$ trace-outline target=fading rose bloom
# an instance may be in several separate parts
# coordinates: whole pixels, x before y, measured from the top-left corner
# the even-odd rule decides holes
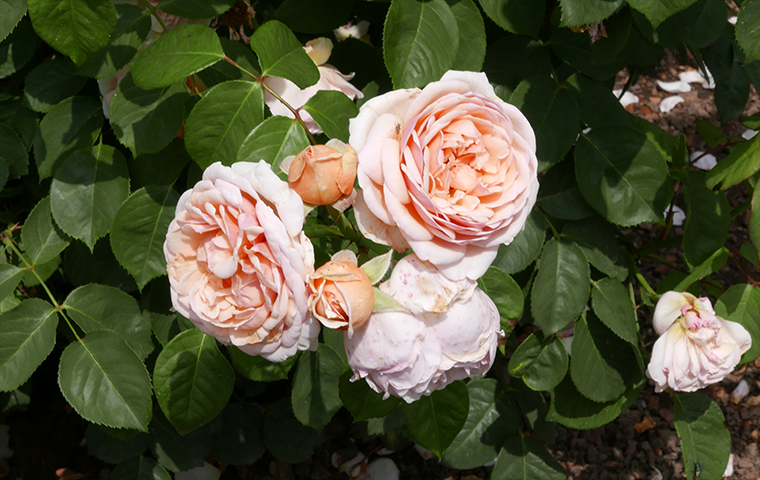
[[[310,294],[309,301],[309,307],[312,313],[325,327],[346,331],[349,338],[366,323],[372,313],[374,301],[373,287],[366,273],[356,265],[355,256],[354,261],[346,260],[332,260],[324,264],[309,277]]]
[[[286,79],[277,77],[267,77],[266,84],[296,110],[300,108],[319,91],[340,91],[352,100],[363,97],[363,93],[348,81],[353,78],[354,74],[344,75],[336,68],[326,63],[330,56],[333,47],[332,41],[324,37],[308,41],[304,49],[318,67],[320,78],[317,83],[302,90],[293,83]],[[292,112],[273,96],[269,92],[265,92],[265,102],[272,114],[294,118]],[[299,115],[311,133],[316,134],[322,133],[321,129],[307,112],[300,110]]]
[[[486,294],[468,281],[457,292],[448,288],[455,284],[440,274],[435,274],[432,266],[426,265],[415,257],[402,264],[409,257],[405,257],[396,267],[390,279],[379,287],[383,292],[394,292],[393,298],[405,307],[421,312],[415,315],[410,311],[388,311],[374,312],[363,328],[356,331],[352,338],[343,337],[349,364],[354,372],[353,381],[365,378],[372,389],[383,394],[398,396],[410,403],[457,380],[484,374],[489,370],[495,358],[500,332],[499,316],[496,306]],[[443,310],[437,298],[452,298],[447,308]],[[411,298],[407,295],[414,290],[418,296]],[[399,266],[405,273],[394,275]],[[408,286],[411,280],[415,281],[417,286]],[[432,305],[435,311],[423,310]],[[419,270],[415,277],[411,271],[415,269]]]
[[[653,320],[655,331],[662,336],[655,342],[646,375],[656,383],[655,389],[658,393],[668,387],[676,391],[691,392],[720,381],[734,369],[741,359],[741,355],[751,347],[751,337],[742,325],[716,316],[711,304],[707,298],[697,298],[691,294],[671,291],[664,294],[656,305]]]
[[[363,40],[370,38],[367,36],[370,24],[368,21],[360,21],[357,23],[348,22],[350,23],[332,30],[338,42],[348,39],[350,37],[352,37]]]
[[[290,187],[300,195],[304,202],[313,205],[328,205],[334,203],[342,197],[350,195],[353,190],[358,160],[355,150],[350,146],[337,139],[332,139],[325,145],[317,145],[309,146],[293,158],[288,167],[288,179]]]
[[[272,170],[265,161],[256,163],[242,162],[226,167],[217,162],[206,169],[200,182],[181,196],[164,244],[173,305],[178,312],[189,319],[203,332],[216,338],[224,344],[232,344],[251,355],[259,355],[273,362],[280,362],[302,350],[315,348],[320,324],[309,315],[307,279],[314,271],[313,246],[303,232],[304,212],[302,200]]]
[[[499,99],[483,73],[448,71],[440,81],[431,83],[423,89],[396,90],[374,98],[362,105],[359,115],[350,122],[350,144],[358,151],[359,163],[357,175],[361,190],[354,204],[357,223],[364,236],[402,252],[410,248],[423,260],[430,262],[451,279],[476,279],[483,275],[496,256],[499,244],[509,244],[524,227],[525,221],[535,202],[538,189],[535,135],[527,120],[518,109]]]

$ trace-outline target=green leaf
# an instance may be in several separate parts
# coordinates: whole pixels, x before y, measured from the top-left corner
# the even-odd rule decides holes
[[[77,70],[78,74],[101,79],[115,74],[132,60],[147,37],[151,29],[151,17],[145,9],[135,5],[125,4],[116,4],[117,21],[116,30],[107,46],[88,58]]]
[[[91,55],[105,46],[116,29],[117,20],[114,6],[110,0],[69,0],[65,1],[53,0],[27,0],[28,9],[31,20],[38,35],[52,47],[71,58],[75,64],[80,65]]]
[[[760,60],[760,1],[756,0],[746,0],[742,6],[736,24],[736,41],[745,53],[746,61],[748,63],[753,61]]]
[[[264,120],[264,93],[260,83],[245,81],[228,81],[215,86],[205,92],[204,96],[195,106],[187,119],[185,131],[185,145],[189,154],[202,169],[216,162],[221,162],[226,165],[232,164],[236,158],[241,145],[250,132]]]
[[[0,0],[0,41],[3,41],[14,29],[26,13],[27,8],[25,0]]]
[[[724,247],[723,247],[712,255],[700,265],[692,269],[691,273],[674,287],[673,290],[678,291],[683,291],[693,283],[698,281],[723,267],[729,256],[729,251]]]
[[[110,105],[110,121],[116,135],[121,143],[129,148],[135,156],[160,151],[175,138],[185,119],[185,106],[189,98],[189,94],[183,81],[159,89],[145,90],[136,86],[130,73],[118,84]]]
[[[534,209],[527,218],[524,229],[515,238],[509,245],[500,245],[497,256],[492,265],[501,269],[508,274],[513,274],[521,271],[528,267],[537,257],[541,251],[544,243],[546,232],[546,228],[545,221],[538,209]]]
[[[623,5],[624,0],[609,0],[605,1],[591,0],[560,0],[560,5],[562,12],[560,25],[568,27],[579,27],[602,21],[611,15]]]
[[[731,450],[731,436],[724,423],[724,416],[719,405],[708,397],[701,393],[687,393],[679,392],[674,395],[673,417],[677,433],[681,440],[682,452],[684,460],[684,469],[687,475],[696,478],[712,479],[722,478],[726,468]],[[697,472],[701,472],[701,477]]]
[[[0,100],[0,124],[11,128],[22,142],[27,150],[32,146],[34,138],[39,126],[39,115],[35,112],[25,106],[26,102],[21,97],[11,97],[4,100]],[[28,161],[22,165],[26,172]]]
[[[574,73],[564,83],[575,95],[579,108],[580,120],[591,128],[595,128],[610,125],[631,125],[631,115],[623,108],[618,99],[607,86],[580,73]]]
[[[491,475],[491,480],[532,480],[536,479],[549,480],[563,480],[567,478],[565,470],[543,446],[531,437],[525,435],[521,433],[506,440],[497,458],[496,464]]]
[[[274,406],[269,416],[265,419],[262,437],[267,448],[276,458],[284,462],[293,464],[305,461],[311,456],[316,446],[323,442],[324,434],[303,425],[294,417],[288,398],[281,398]]]
[[[727,76],[715,78],[716,84],[714,95],[715,103],[718,109],[718,114],[721,124],[726,124],[727,122],[735,119],[743,112],[749,97],[750,89],[750,79],[746,69],[737,61],[733,61],[730,68],[730,72]]]
[[[494,42],[487,50],[483,70],[487,75],[490,82],[495,85],[497,94],[504,100],[508,100],[516,86],[525,78],[536,75],[547,75],[551,73],[551,63],[548,48],[541,43],[523,36],[509,34]]]
[[[134,298],[128,294],[116,288],[98,284],[90,284],[76,289],[69,294],[63,303],[63,307],[70,316],[82,329],[86,333],[98,330],[109,330],[119,333],[140,359],[144,359],[153,349],[151,333],[151,326],[148,318],[142,314],[139,306]]]
[[[314,84],[319,80],[320,76],[318,68],[304,50],[300,42],[290,30],[281,22],[274,20],[270,20],[258,28],[250,39],[251,48],[258,56],[263,76],[271,76],[284,78],[289,80],[302,89]]]
[[[590,292],[590,273],[587,260],[578,246],[565,240],[558,240],[554,238],[547,242],[538,265],[538,273],[532,286],[531,299],[531,310],[534,318],[545,334],[555,333],[561,330],[581,314],[586,305]]]
[[[747,363],[752,361],[760,355],[760,288],[747,284],[739,284],[731,287],[720,296],[714,307],[716,315],[727,320],[739,323],[749,332],[752,338],[752,344],[750,348],[742,357],[741,363]]]
[[[228,38],[219,37],[226,56],[247,72],[257,76],[260,76],[258,61],[256,56],[249,46],[239,41],[235,41]],[[224,62],[219,62],[197,73],[198,76],[208,88],[229,80],[251,80],[251,76],[225,60]]]
[[[501,446],[507,438],[516,433],[519,425],[519,416],[516,402],[511,397],[501,392],[497,380],[489,378],[475,378],[467,384],[469,400],[469,411],[464,426],[448,448],[442,461],[445,465],[459,469],[470,469],[479,467],[493,460],[498,454]]]
[[[302,108],[311,115],[311,116],[329,138],[337,138],[344,142],[348,142],[349,134],[348,128],[350,119],[354,118],[358,113],[358,109],[352,100],[341,92],[324,90],[318,92],[312,97],[307,102]]]
[[[129,180],[126,160],[121,152],[110,146],[101,144],[97,146],[76,151],[65,159],[61,164],[62,168],[56,170],[51,187],[51,208],[53,217],[62,230],[72,237],[82,240],[92,251],[97,240],[108,232],[117,210],[129,194]]]
[[[755,257],[757,258],[760,251],[760,190],[757,183],[754,186],[753,194],[751,200],[751,211],[749,219],[749,237],[755,251]]]
[[[343,366],[343,360],[338,353],[326,344],[320,344],[316,352],[306,350],[300,358],[293,381],[293,386],[291,394],[291,402],[295,416],[303,425],[320,430],[326,425],[342,405],[339,393],[339,380]]]
[[[490,19],[494,21],[497,25],[511,33],[534,37],[538,37],[538,32],[543,22],[545,11],[545,4],[542,2],[526,2],[518,0],[478,0],[481,6]]]
[[[529,121],[536,133],[537,154],[539,171],[543,171],[562,160],[575,142],[580,121],[577,102],[570,91],[558,85],[554,79],[548,76],[535,76],[524,80],[518,85],[510,98],[509,102],[519,108]]]
[[[510,359],[508,365],[508,372],[515,377],[522,377],[526,385],[532,389],[538,391],[552,390],[566,375],[568,364],[568,355],[562,340],[553,335],[544,336],[539,330],[528,336],[517,348]]]
[[[456,20],[459,34],[459,47],[457,55],[451,68],[455,70],[481,72],[486,53],[486,33],[483,18],[477,6],[473,0],[446,0]]]
[[[592,44],[590,35],[586,32],[574,32],[569,28],[561,28],[554,31],[548,42],[555,53],[566,63],[584,75],[599,81],[606,81],[614,77],[618,71],[625,67],[629,56],[628,51],[623,49],[630,34],[631,17],[625,9],[622,14],[618,14],[605,21],[605,26],[609,38],[603,38]]]
[[[698,0],[628,0],[631,7],[645,15],[655,29],[659,24],[669,17],[695,3]]]
[[[455,381],[442,390],[433,391],[430,395],[423,396],[411,404],[404,403],[402,406],[408,430],[412,438],[416,443],[437,455],[440,459],[466,422],[469,410],[469,397],[465,383],[461,381]]]
[[[123,438],[115,435],[115,431],[122,433],[121,429],[112,429],[100,426],[91,423],[86,430],[85,438],[89,453],[100,460],[109,463],[116,464],[134,456],[140,455],[149,447],[149,434],[142,432],[136,432],[133,430],[125,430],[124,433],[128,432],[132,434],[127,438]]]
[[[6,299],[17,287],[27,270],[18,267],[7,263],[2,263],[0,266],[0,301]]]
[[[184,140],[175,137],[168,145],[157,153],[141,155],[131,160],[128,165],[131,188],[136,189],[150,185],[165,185],[173,183],[192,160],[185,149]]]
[[[554,443],[556,436],[556,424],[547,420],[545,415],[548,411],[548,405],[542,393],[533,390],[526,386],[524,382],[516,381],[513,385],[515,389],[511,394],[518,404],[521,413],[527,425],[533,432],[536,438],[547,443]]]
[[[595,402],[582,395],[576,388],[568,374],[565,378],[551,393],[551,403],[546,419],[557,422],[569,428],[578,429],[593,429],[609,423],[619,416],[624,411],[634,403],[645,383],[642,378],[627,384],[627,388],[623,396],[614,401],[602,403]]]
[[[432,0],[424,2],[419,0],[393,0],[387,14],[383,36],[383,51],[385,63],[395,88],[423,87],[430,82],[439,80],[441,76],[453,66],[459,50],[459,31],[456,17],[445,0]]]
[[[644,134],[632,128],[623,126],[597,127],[587,134],[581,136],[575,149],[576,178],[583,194],[590,205],[611,222],[623,226],[628,226],[644,222],[663,223],[663,212],[666,208],[673,192],[666,162],[662,155],[653,142]]]
[[[285,157],[297,154],[304,149],[309,146],[309,140],[303,128],[297,121],[281,116],[273,116],[265,120],[250,132],[243,142],[237,154],[237,161],[255,162],[264,160],[272,165],[273,170],[277,172],[280,164]]]
[[[176,192],[169,186],[148,186],[136,191],[122,204],[115,216],[110,235],[111,247],[119,263],[132,275],[141,290],[152,279],[166,273],[166,266],[163,245],[169,225],[174,218],[175,208],[179,198]]]
[[[28,18],[23,18],[18,25],[6,39],[0,42],[0,79],[7,77],[21,70],[33,57],[37,48],[38,38]],[[1,6],[4,0],[0,0]]]
[[[93,252],[83,243],[75,240],[65,252],[63,270],[66,275],[66,279],[74,286],[81,286],[92,283],[98,283],[110,286],[129,292],[137,290],[137,286],[132,278],[124,268],[119,265],[112,251],[108,240],[102,239],[95,246]]]
[[[202,466],[211,446],[210,428],[206,427],[199,428],[185,435],[180,435],[175,428],[166,418],[160,409],[156,409],[153,420],[150,425],[151,443],[151,450],[154,456],[163,467],[173,472],[179,472]]]
[[[19,306],[0,314],[0,391],[13,391],[26,382],[32,374],[51,352],[55,344],[58,316],[54,306],[42,300],[33,298],[22,302]]]
[[[602,322],[619,337],[634,346],[638,345],[639,337],[635,308],[625,287],[621,282],[608,278],[604,278],[592,284],[592,304],[594,311]]]
[[[627,359],[623,354],[627,351],[624,343],[591,314],[578,319],[575,325],[572,349],[570,372],[574,384],[581,394],[594,401],[601,403],[616,400],[624,393],[626,386],[622,365]]]
[[[162,0],[158,6],[160,9],[169,14],[185,18],[199,20],[212,18],[220,15],[226,12],[235,4],[235,0]]]
[[[628,277],[628,261],[627,254],[616,237],[617,229],[608,223],[601,220],[597,217],[578,222],[568,222],[562,230],[562,236],[571,240],[577,244],[593,267],[605,274],[622,282]]]
[[[350,381],[353,372],[349,371],[340,376],[340,398],[343,404],[349,411],[352,415],[355,422],[367,420],[371,418],[379,418],[390,414],[397,408],[401,400],[399,397],[391,396],[384,400],[382,393],[376,392],[370,388],[367,382],[362,379],[355,381]]]
[[[247,403],[229,403],[220,415],[216,417],[211,425],[212,435],[210,456],[221,463],[231,465],[249,465],[257,461],[266,451],[262,438],[262,430],[265,417],[258,405]]]
[[[280,380],[288,378],[288,373],[295,364],[299,357],[298,355],[293,356],[288,358],[284,361],[279,363],[269,361],[260,356],[252,356],[245,353],[236,347],[232,346],[228,346],[227,351],[236,370],[245,377],[251,380],[261,382],[268,382]]]
[[[154,385],[157,400],[167,418],[182,436],[209,422],[221,412],[231,396],[235,379],[234,370],[219,350],[214,338],[203,333],[195,328],[181,333],[172,339],[158,356],[153,373]]]
[[[685,184],[686,210],[687,214],[683,234],[683,250],[686,261],[690,267],[701,264],[717,250],[721,248],[728,239],[731,220],[730,206],[725,194],[705,189],[705,173],[694,170],[688,170]]]
[[[26,147],[14,130],[7,126],[0,124],[0,143],[3,147],[0,151],[0,161],[3,161],[7,165],[9,178],[18,178],[24,175],[28,172],[28,155]]]
[[[54,258],[68,246],[70,241],[65,233],[61,232],[53,222],[50,204],[50,197],[44,197],[34,208],[30,213],[22,229],[21,236],[25,252],[25,258],[33,267],[42,264]]]
[[[294,31],[311,34],[316,34],[331,30],[347,23],[351,18],[351,11],[355,1],[351,0],[285,0],[280,5],[273,16],[281,21]]]
[[[75,150],[91,146],[100,133],[103,121],[101,102],[89,97],[75,96],[59,103],[48,112],[39,124],[39,129],[34,140],[34,154],[40,178],[50,177],[63,159]]]
[[[24,86],[25,96],[32,109],[39,112],[46,112],[61,101],[77,94],[85,84],[86,79],[76,74],[76,66],[71,61],[64,59],[55,59],[38,65],[27,75]]]
[[[510,324],[510,320],[518,318],[522,314],[524,305],[524,298],[522,290],[518,284],[508,274],[496,267],[491,266],[482,277],[478,278],[478,285],[491,299],[495,304],[500,314],[502,327],[506,324]],[[509,329],[506,329],[507,333],[511,330],[511,324]]]
[[[732,148],[727,156],[720,160],[716,166],[706,174],[706,188],[712,189],[720,183],[721,185],[721,190],[725,190],[740,183],[755,174],[760,168],[760,135],[757,135],[751,139]]]
[[[70,405],[84,418],[93,423],[119,428],[131,428],[146,432],[151,417],[152,401],[151,382],[146,368],[120,334],[112,331],[100,330],[89,333],[82,339],[71,343],[62,353],[59,370],[59,385],[64,396]]]
[[[573,159],[569,159],[553,166],[541,179],[537,202],[542,211],[555,218],[570,220],[578,220],[595,215],[595,211],[588,205],[579,188],[575,179]]]
[[[171,480],[171,477],[167,471],[153,459],[149,457],[140,456],[125,460],[115,467],[110,477],[113,480]]]
[[[173,29],[163,34],[137,57],[131,65],[131,70],[135,85],[147,90],[167,87],[185,79],[189,76],[223,59],[225,55],[218,37],[214,30],[204,25],[194,24],[185,24]]]

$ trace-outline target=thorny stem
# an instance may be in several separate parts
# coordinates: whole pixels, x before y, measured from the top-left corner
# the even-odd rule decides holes
[[[305,131],[312,145],[316,145],[317,143],[313,136],[309,131],[305,123],[300,116],[297,109],[295,109],[290,105],[279,95],[264,83],[264,76],[259,77],[248,71],[226,56],[223,59],[253,78],[257,82],[261,85],[263,89],[269,93],[281,103],[293,114],[295,118]]]
[[[70,320],[64,312],[63,307],[59,304],[46,284],[34,268],[15,245],[12,239],[12,228],[10,228],[1,233],[3,243],[11,249],[22,261],[26,265],[27,270],[31,271],[40,283],[52,302],[55,308],[63,317],[71,330],[79,342],[81,339]]]

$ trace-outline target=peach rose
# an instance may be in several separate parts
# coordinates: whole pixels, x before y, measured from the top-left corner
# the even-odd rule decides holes
[[[440,80],[420,89],[397,90],[371,99],[362,105],[359,115],[350,122],[350,144],[357,150],[359,159],[358,178],[361,189],[354,204],[357,223],[366,237],[400,251],[410,248],[423,260],[430,262],[451,279],[476,279],[483,275],[495,257],[500,244],[509,244],[523,228],[526,219],[535,202],[538,189],[535,135],[529,123],[519,110],[499,99],[483,73],[449,71]]]
[[[358,160],[355,150],[350,146],[337,139],[332,139],[325,145],[317,145],[309,146],[293,158],[288,167],[288,179],[290,187],[300,195],[304,202],[313,205],[329,205],[350,194],[353,190]]]
[[[319,91],[325,90],[332,91],[340,91],[352,100],[363,97],[363,93],[349,82],[354,74],[344,75],[336,68],[326,63],[330,56],[333,46],[331,41],[323,36],[308,42],[304,48],[310,57],[318,67],[320,78],[317,83],[302,90],[293,83],[286,79],[277,77],[267,77],[265,83],[294,109],[299,109],[312,97]],[[266,91],[265,96],[265,102],[272,114],[294,118],[293,113],[271,94]],[[322,133],[321,129],[307,112],[300,110],[299,115],[312,135]]]
[[[256,163],[242,162],[226,167],[217,162],[206,169],[200,182],[181,196],[164,245],[173,304],[178,312],[189,319],[203,332],[213,336],[225,344],[231,344],[252,355],[259,355],[273,362],[280,362],[302,350],[315,348],[320,324],[309,315],[307,279],[314,271],[314,256],[312,244],[303,232],[304,210],[300,197],[277,176],[265,161]]]
[[[329,328],[346,331],[350,339],[356,330],[364,325],[372,313],[374,301],[373,287],[366,273],[357,266],[355,255],[352,262],[350,259],[334,259],[324,264],[313,274],[309,278],[311,293],[309,299],[309,306],[312,313],[324,326]]]
[[[716,316],[709,299],[696,297],[688,293],[669,291],[662,296],[656,305],[653,320],[655,331],[662,336],[655,342],[646,374],[656,383],[655,391],[659,392],[669,387],[676,391],[691,392],[720,381],[734,369],[741,359],[741,355],[751,348],[752,339],[746,329],[740,324]]]

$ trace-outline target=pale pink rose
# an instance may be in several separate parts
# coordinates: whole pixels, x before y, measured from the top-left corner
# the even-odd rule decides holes
[[[655,389],[658,393],[668,387],[676,391],[691,392],[720,381],[734,369],[741,359],[741,355],[751,347],[751,336],[742,325],[716,316],[709,299],[696,297],[686,292],[682,293],[671,291],[664,294],[656,305],[653,320],[655,331],[662,336],[655,342],[646,375],[656,383]]]
[[[130,69],[129,65],[128,65],[118,71],[114,75],[98,80],[98,84],[102,97],[102,107],[105,118],[110,120],[110,104],[116,89],[123,78],[129,73]]]
[[[400,397],[409,403],[442,388],[454,381],[484,374],[489,370],[495,358],[500,332],[499,316],[496,306],[486,294],[468,281],[458,284],[452,282],[439,273],[435,274],[431,266],[410,255],[399,262],[389,280],[379,287],[383,292],[394,292],[393,298],[411,311],[395,310],[374,312],[363,328],[357,330],[351,338],[344,336],[349,365],[354,372],[353,382],[364,377],[371,388],[377,392]],[[441,298],[451,298],[448,308],[442,308]],[[407,294],[411,292],[416,292],[412,299]],[[402,274],[395,274],[400,267]]]
[[[338,69],[326,63],[331,53],[332,47],[332,42],[323,36],[307,43],[304,48],[318,67],[320,78],[317,83],[302,90],[289,80],[277,77],[267,77],[265,83],[294,109],[299,109],[312,97],[319,91],[340,91],[352,100],[363,97],[363,93],[349,82],[353,77],[353,73],[346,75],[342,74]],[[272,114],[294,118],[293,113],[281,102],[268,92],[265,92],[265,102]],[[321,129],[307,112],[300,110],[299,115],[312,135],[322,133]]]
[[[272,170],[265,161],[256,163],[242,162],[226,167],[217,162],[206,169],[200,182],[181,196],[164,245],[173,304],[178,312],[189,319],[204,333],[212,335],[224,344],[231,344],[252,355],[259,355],[271,361],[280,362],[302,350],[315,349],[320,325],[308,312],[307,278],[314,272],[314,256],[312,244],[302,231],[304,216],[303,201]]]
[[[432,263],[451,279],[476,279],[483,275],[496,256],[499,245],[510,243],[523,228],[538,191],[535,135],[527,120],[518,109],[499,99],[483,73],[449,71],[440,80],[420,89],[397,90],[371,99],[362,105],[359,115],[350,122],[350,144],[357,150],[359,158],[358,179],[361,190],[354,204],[357,222],[364,236],[400,251],[410,248],[422,259]]]

